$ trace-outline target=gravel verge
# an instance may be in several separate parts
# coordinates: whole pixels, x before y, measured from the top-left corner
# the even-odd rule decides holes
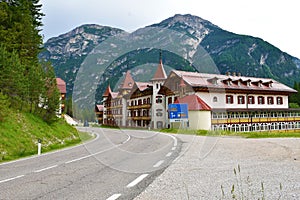
[[[147,187],[147,189],[134,199],[139,200],[155,200],[168,199],[172,200],[209,199],[233,199],[232,195],[234,194],[237,199],[296,199],[300,199],[300,138],[278,138],[256,139],[249,139],[234,137],[206,137],[187,135],[175,135],[183,142],[180,156],[158,177]],[[235,190],[231,193],[233,184]]]

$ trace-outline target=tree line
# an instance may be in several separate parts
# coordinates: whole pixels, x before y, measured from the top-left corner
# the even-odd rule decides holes
[[[24,112],[30,112],[40,116],[46,121],[50,123],[56,119],[56,112],[58,108],[60,94],[57,87],[54,70],[50,63],[39,61],[38,56],[41,50],[43,42],[41,34],[42,18],[44,15],[41,11],[42,6],[38,0],[0,0],[0,121],[4,121],[7,109],[15,109]]]
[[[297,81],[296,83],[295,81],[294,86],[293,88],[297,91],[299,92],[291,95],[289,100],[290,104],[290,107],[295,108],[300,108],[300,81],[299,84]]]

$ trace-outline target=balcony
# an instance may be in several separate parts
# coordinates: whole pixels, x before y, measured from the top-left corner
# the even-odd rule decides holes
[[[136,116],[132,117],[128,117],[129,120],[141,120],[150,121],[151,119],[151,117],[149,116]]]
[[[139,109],[147,109],[151,108],[151,104],[141,104],[143,105],[129,106],[128,105],[128,110]]]

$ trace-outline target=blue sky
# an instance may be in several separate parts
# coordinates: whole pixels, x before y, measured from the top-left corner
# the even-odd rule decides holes
[[[226,30],[236,33],[250,35],[261,38],[276,46],[282,50],[294,56],[300,58],[300,32],[299,28],[300,10],[299,12],[300,4],[298,0],[287,0],[283,1],[275,0],[271,1],[267,0],[205,0],[126,0],[53,0],[41,0],[43,7],[42,12],[46,14],[43,20],[44,25],[42,34],[45,40],[67,32],[83,24],[94,23],[123,29],[130,32],[148,25],[159,22],[176,14],[193,14],[205,19]]]

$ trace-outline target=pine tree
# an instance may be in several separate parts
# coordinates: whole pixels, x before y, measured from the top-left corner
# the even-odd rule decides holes
[[[12,103],[11,105],[20,109],[22,109],[24,104],[29,106],[29,112],[39,114],[47,121],[53,121],[56,117],[56,113],[59,102],[59,93],[57,89],[55,76],[53,68],[48,64],[42,66],[39,62],[38,57],[42,44],[42,37],[40,34],[42,24],[41,19],[45,15],[41,13],[41,5],[39,4],[39,0],[8,0],[6,1],[0,1],[0,79],[0,89],[4,95],[7,95]]]
[[[51,64],[47,62],[48,63],[43,63],[44,73],[44,83],[45,83],[42,94],[40,98],[40,104],[41,102],[40,109],[42,114],[42,118],[46,121],[50,123],[56,120],[60,102],[60,93],[57,86],[54,69],[51,65]]]

